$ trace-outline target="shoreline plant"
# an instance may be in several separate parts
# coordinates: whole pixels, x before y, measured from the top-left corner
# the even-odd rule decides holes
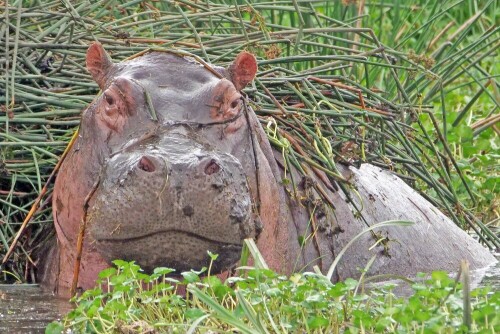
[[[100,272],[98,286],[74,298],[76,308],[67,314],[61,322],[53,322],[46,328],[46,334],[59,334],[69,330],[75,333],[278,333],[457,333],[497,333],[500,329],[500,291],[492,291],[488,288],[480,288],[469,292],[466,278],[468,274],[465,269],[453,280],[447,273],[438,271],[428,274],[420,274],[416,281],[406,280],[407,289],[402,291],[398,285],[390,282],[369,286],[364,280],[347,279],[343,282],[333,283],[322,274],[307,272],[285,276],[268,269],[244,266],[237,269],[235,274],[223,281],[205,268],[198,272],[185,272],[177,279],[169,277],[173,270],[166,268],[158,268],[150,275],[144,273],[136,263],[116,260],[113,267]],[[218,255],[209,254],[213,262]]]

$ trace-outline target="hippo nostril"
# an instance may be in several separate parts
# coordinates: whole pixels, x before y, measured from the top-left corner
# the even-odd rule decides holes
[[[145,156],[144,156],[139,160],[138,164],[138,168],[146,172],[154,172],[155,170],[156,169],[154,164],[151,159]]]
[[[214,159],[211,159],[209,163],[206,166],[204,170],[206,175],[211,175],[220,171],[221,168],[220,167]]]

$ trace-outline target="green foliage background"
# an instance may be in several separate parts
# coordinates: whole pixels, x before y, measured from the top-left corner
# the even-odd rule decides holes
[[[500,240],[494,230],[498,228],[499,129],[498,50],[499,43],[498,8],[496,1],[459,0],[455,1],[331,1],[302,0],[290,1],[126,1],[108,0],[75,2],[66,0],[56,1],[18,1],[0,4],[3,13],[0,30],[1,51],[5,56],[0,62],[1,141],[0,190],[0,254],[4,255],[24,218],[42,189],[57,160],[73,133],[82,109],[91,102],[98,90],[83,66],[87,44],[96,40],[102,42],[116,61],[152,46],[186,50],[218,65],[227,65],[242,48],[258,55],[260,73],[253,87],[246,89],[264,126],[270,116],[276,117],[278,127],[300,139],[310,156],[305,158],[278,136],[269,138],[275,147],[286,151],[289,163],[299,167],[306,161],[320,164],[335,176],[335,164],[342,159],[355,164],[368,162],[392,169],[465,228],[473,228],[487,246],[497,248]],[[51,232],[50,187],[41,206],[8,267],[21,280],[31,280],[35,277],[31,256]],[[302,138],[286,123],[279,120],[280,113],[297,115],[297,122],[311,138]],[[324,86],[312,80],[313,75],[335,81],[349,87],[332,88],[333,96],[323,95]],[[277,100],[276,104],[262,91],[265,86]]]

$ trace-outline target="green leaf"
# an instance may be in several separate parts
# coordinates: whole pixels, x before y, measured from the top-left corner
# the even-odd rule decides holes
[[[330,322],[329,321],[329,320],[323,317],[318,316],[314,316],[310,318],[309,318],[307,322],[309,329],[315,329],[328,326]]]
[[[200,281],[199,275],[196,273],[192,271],[188,272],[182,272],[181,274],[184,278],[184,280],[188,283],[192,283]]]
[[[98,276],[99,278],[103,279],[108,278],[113,275],[115,275],[117,271],[116,268],[111,267],[106,269],[105,269],[100,272]]]
[[[116,267],[121,268],[126,268],[130,265],[129,264],[127,261],[116,259],[118,260],[113,260],[112,262]]]
[[[153,274],[158,275],[167,275],[173,272],[175,272],[175,269],[164,267],[158,267],[154,269]]]
[[[437,281],[440,280],[447,280],[449,279],[448,274],[444,271],[433,271],[431,275],[432,279]]]
[[[111,276],[110,279],[111,284],[117,286],[122,284],[129,278],[124,274],[123,273],[116,276]]]
[[[473,136],[473,131],[471,127],[464,125],[462,125],[456,128],[456,130],[457,134],[461,137],[461,141],[462,143],[467,142],[472,140]]]
[[[215,254],[211,252],[208,250],[207,249],[207,253],[212,261],[218,260],[217,259],[219,255],[217,254]]]
[[[281,295],[282,295],[282,293],[281,289],[277,288],[270,288],[265,290],[266,295],[273,297],[275,297]]]
[[[203,282],[210,286],[213,289],[221,285],[222,285],[222,281],[216,276],[208,276],[203,278]]]
[[[298,236],[298,242],[301,247],[303,247],[305,245],[306,239],[304,236]]]
[[[379,319],[376,324],[375,327],[377,330],[378,331],[382,332],[388,329],[391,324],[391,322],[390,318],[384,318],[386,317]]]
[[[233,326],[238,330],[246,334],[259,334],[259,332],[249,327],[244,323],[233,315],[230,311],[226,309],[222,306],[216,301],[201,291],[200,289],[193,285],[188,285],[188,291],[206,305],[213,310],[216,314],[217,318]]]
[[[197,319],[205,315],[205,312],[204,312],[198,308],[190,308],[186,310],[184,314],[186,318],[190,320]]]
[[[45,334],[60,334],[63,332],[64,328],[64,326],[59,322],[54,321],[54,322],[48,324],[48,325],[45,330]]]

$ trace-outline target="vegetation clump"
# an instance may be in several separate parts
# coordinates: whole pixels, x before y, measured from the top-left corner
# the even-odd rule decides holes
[[[114,267],[101,272],[98,288],[86,291],[75,299],[76,308],[67,315],[62,322],[53,322],[48,326],[46,334],[60,333],[68,328],[77,333],[266,333],[444,333],[498,333],[500,329],[500,291],[491,292],[488,288],[475,289],[469,294],[462,289],[462,284],[451,278],[444,272],[434,272],[430,275],[422,274],[418,282],[410,282],[411,296],[406,297],[396,294],[397,285],[389,283],[367,287],[363,280],[348,279],[343,282],[333,284],[325,276],[315,273],[297,273],[288,277],[267,269],[244,267],[238,269],[238,274],[224,281],[203,270],[199,272],[184,272],[178,280],[167,276],[174,271],[167,268],[158,268],[150,275],[143,273],[136,263],[117,260]],[[177,294],[185,289],[185,296]]]

